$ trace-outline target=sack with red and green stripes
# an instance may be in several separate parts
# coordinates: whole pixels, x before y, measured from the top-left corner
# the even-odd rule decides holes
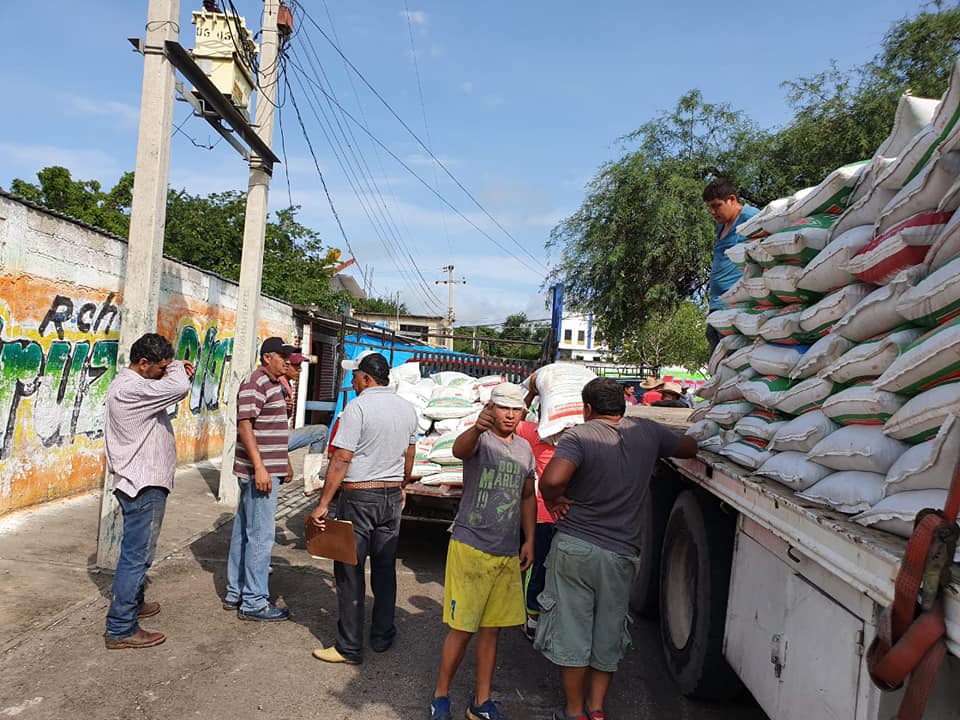
[[[785,423],[785,416],[773,411],[762,408],[755,408],[752,412],[738,421],[734,429],[741,438],[762,440],[765,444],[770,442],[779,430]]]
[[[793,386],[794,382],[787,377],[772,376],[761,376],[741,381],[738,386],[745,400],[754,404],[770,410],[775,409],[784,392],[788,390]]]
[[[953,213],[949,212],[922,212],[903,220],[879,235],[847,263],[846,270],[865,282],[876,284],[885,284],[893,279],[901,269],[922,263],[930,247]]]
[[[782,304],[787,305],[799,303],[807,306],[823,297],[823,293],[800,289],[798,285],[799,280],[804,271],[802,267],[794,265],[779,265],[763,270],[763,279],[770,294]]]
[[[935,327],[947,323],[960,316],[960,261],[960,256],[958,256],[901,294],[896,305],[896,310],[899,315],[911,322],[929,327]]]
[[[944,326],[935,329],[921,336],[910,345],[905,348],[903,352],[878,379],[877,384],[881,389],[910,396],[914,396],[938,385],[960,379],[960,317]]]
[[[773,314],[760,328],[759,334],[766,342],[783,345],[807,345],[817,340],[818,336],[801,330],[800,323],[806,307],[799,304],[794,304],[780,309]]]
[[[822,406],[822,412],[835,423],[842,425],[883,425],[908,401],[904,396],[878,389],[871,379],[846,388],[826,399]]]
[[[821,336],[827,334],[838,321],[874,290],[873,286],[862,283],[857,283],[842,288],[828,295],[814,305],[806,309],[801,316],[800,323],[801,330],[812,335]]]
[[[890,333],[881,335],[853,347],[820,373],[822,377],[829,379],[837,383],[845,384],[862,381],[869,378],[876,378],[886,371],[899,356],[903,349],[920,337],[922,330],[911,327],[906,327]]]
[[[803,266],[810,262],[827,244],[832,225],[836,222],[837,216],[830,214],[818,214],[804,218],[796,224],[781,230],[760,241],[760,248],[774,258],[777,264],[788,264]]]
[[[937,386],[912,398],[899,409],[884,425],[883,432],[890,437],[912,444],[918,444],[935,437],[948,416],[952,414],[960,414],[960,383],[955,382]]]

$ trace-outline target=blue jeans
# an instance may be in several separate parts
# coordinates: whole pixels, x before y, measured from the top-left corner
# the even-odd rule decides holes
[[[371,589],[374,597],[370,643],[374,648],[385,648],[391,644],[396,636],[395,615],[397,587],[396,565],[401,515],[401,492],[398,482],[395,488],[363,490],[342,490],[338,502],[338,519],[352,521],[357,548],[358,563],[354,566],[339,562],[333,563],[338,599],[338,628],[335,648],[345,657],[353,661],[362,661],[366,586],[365,581],[365,563],[369,555],[371,570]]]
[[[233,524],[227,571],[227,583],[225,600],[229,602],[241,601],[240,610],[254,613],[269,604],[269,568],[275,536],[277,498],[280,481],[278,477],[273,478],[272,490],[268,493],[258,492],[252,477],[238,478],[240,489],[240,498]]]
[[[288,451],[292,451],[309,445],[309,453],[323,453],[326,447],[326,441],[328,433],[328,426],[321,424],[315,425],[306,425],[300,428],[294,429],[289,432],[288,447]]]
[[[121,639],[136,634],[139,629],[137,615],[144,601],[145,576],[154,559],[157,541],[161,528],[168,492],[166,488],[151,486],[142,489],[133,499],[118,490],[114,493],[120,505],[123,517],[123,530],[120,554],[113,581],[112,598],[106,621],[106,635],[112,639]]]
[[[546,575],[545,561],[550,549],[555,532],[555,524],[546,522],[538,522],[535,529],[534,545],[534,560],[531,566],[527,571],[525,596],[527,613],[534,616],[538,615],[541,609],[536,597],[544,590]]]

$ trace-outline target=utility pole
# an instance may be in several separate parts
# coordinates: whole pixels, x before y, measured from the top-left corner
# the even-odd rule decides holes
[[[130,347],[144,333],[155,331],[157,322],[174,104],[175,70],[164,55],[164,42],[178,39],[180,1],[176,0],[149,0],[145,41],[142,47],[144,63],[135,172],[121,311],[122,319],[117,364],[118,368],[127,365]],[[113,478],[106,473],[101,502],[96,565],[99,569],[116,569],[122,534],[122,518],[113,491]]]
[[[236,445],[236,397],[240,383],[256,364],[258,305],[261,287],[265,235],[268,206],[269,184],[274,163],[252,152],[250,159],[248,187],[239,285],[238,304],[233,354],[226,389],[226,409],[224,427],[224,440],[218,497],[221,503],[235,506],[239,498],[239,489],[233,468]],[[272,146],[278,67],[279,35],[277,25],[280,0],[264,0],[264,15],[259,66],[262,70],[257,79],[259,91],[256,102],[256,116],[257,134],[268,149]]]
[[[453,275],[455,267],[451,264],[441,269],[448,273],[448,279],[435,281],[435,284],[444,284],[448,285],[449,296],[448,309],[448,325],[450,333],[449,341],[451,350],[453,343],[453,326],[455,321],[454,298],[454,286],[457,284],[466,284],[465,277],[460,280],[454,280]]]

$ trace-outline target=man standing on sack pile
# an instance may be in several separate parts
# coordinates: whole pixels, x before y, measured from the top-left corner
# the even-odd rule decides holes
[[[706,186],[702,195],[712,218],[717,225],[717,235],[713,251],[713,256],[709,282],[709,308],[711,312],[726,307],[720,297],[742,278],[742,271],[726,256],[725,251],[747,239],[736,232],[737,227],[751,218],[759,212],[756,208],[742,203],[738,198],[737,190],[732,182],[724,178],[717,178]],[[714,327],[707,325],[706,334],[711,354],[720,340],[719,334]]]
[[[339,489],[338,519],[352,521],[357,549],[357,565],[334,562],[338,604],[338,625],[335,645],[314,650],[315,657],[326,662],[360,664],[364,656],[365,565],[368,554],[371,562],[371,587],[374,597],[369,646],[376,652],[384,652],[392,646],[396,635],[395,615],[397,586],[396,565],[404,487],[411,480],[417,437],[417,413],[412,404],[397,395],[389,385],[390,364],[381,354],[369,351],[354,361],[342,360],[342,368],[353,371],[352,386],[357,395],[341,413],[320,501],[309,519],[322,530],[331,502]]]
[[[167,339],[155,333],[147,333],[131,346],[129,366],[120,370],[109,386],[106,402],[104,433],[107,470],[113,480],[114,492],[124,517],[120,554],[114,577],[111,604],[107,614],[105,644],[107,649],[146,648],[165,642],[164,633],[143,630],[138,623],[138,619],[157,615],[160,611],[159,602],[145,602],[144,595],[146,572],[152,564],[164,514],[167,497],[173,486],[176,463],[176,441],[167,408],[183,399],[189,391],[194,369],[190,363],[173,361],[174,349]]]
[[[534,646],[560,669],[567,705],[554,714],[554,720],[604,720],[603,704],[613,676],[629,641],[627,618],[631,591],[639,561],[643,504],[649,491],[650,478],[658,457],[695,457],[698,445],[692,437],[679,435],[652,420],[624,417],[625,403],[621,386],[612,378],[595,378],[583,388],[584,424],[565,430],[539,484],[547,506],[561,515],[548,559],[545,589],[538,598],[542,609]]]

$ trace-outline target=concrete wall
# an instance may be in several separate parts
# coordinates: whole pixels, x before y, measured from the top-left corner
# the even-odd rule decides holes
[[[103,477],[103,409],[107,387],[116,372],[126,242],[0,194],[0,513],[99,487]],[[190,395],[173,410],[180,462],[187,462],[220,454],[223,442],[223,413],[234,406],[224,396],[224,384],[232,354],[237,288],[235,284],[176,262],[164,260],[158,328],[176,348],[176,356],[198,365]],[[278,335],[291,340],[297,333],[291,306],[262,297],[258,336]]]

